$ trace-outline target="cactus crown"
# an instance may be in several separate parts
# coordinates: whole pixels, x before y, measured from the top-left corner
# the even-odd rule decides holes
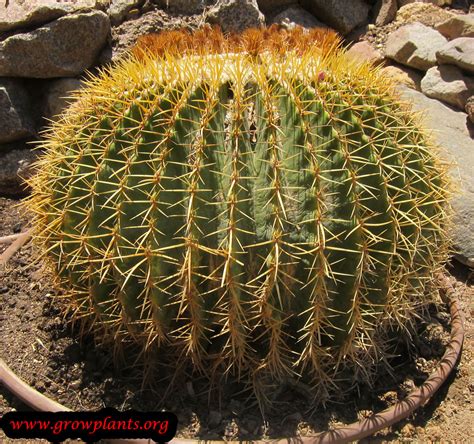
[[[38,174],[31,182],[33,194],[27,205],[35,214],[36,237],[70,296],[77,317],[86,317],[104,340],[137,342],[144,352],[158,347],[209,375],[235,375],[245,381],[278,380],[304,374],[312,378],[314,387],[325,390],[332,386],[336,369],[351,365],[367,380],[372,365],[383,359],[388,329],[406,327],[427,298],[425,290],[446,253],[446,174],[412,113],[398,101],[375,68],[349,60],[335,35],[325,31],[282,31],[272,28],[227,37],[217,30],[167,33],[143,38],[133,55],[91,81],[72,107],[47,135]]]

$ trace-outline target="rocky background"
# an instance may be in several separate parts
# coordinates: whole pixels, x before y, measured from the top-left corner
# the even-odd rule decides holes
[[[0,9],[0,196],[18,197],[27,193],[20,177],[28,176],[28,168],[37,154],[32,148],[41,135],[41,130],[67,106],[69,93],[81,87],[87,71],[92,73],[118,59],[143,34],[184,27],[191,29],[208,23],[220,25],[224,31],[234,31],[276,23],[286,26],[329,27],[342,34],[351,54],[359,60],[370,60],[382,66],[383,75],[397,79],[403,97],[413,102],[414,108],[424,113],[427,126],[432,129],[436,142],[445,149],[447,158],[453,162],[452,174],[458,187],[454,200],[456,258],[466,265],[474,267],[474,8],[472,0],[427,0],[420,2],[403,0],[1,0]]]

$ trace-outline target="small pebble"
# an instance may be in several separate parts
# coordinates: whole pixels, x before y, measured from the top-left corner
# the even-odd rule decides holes
[[[405,437],[410,437],[414,436],[415,432],[416,432],[414,424],[408,423],[401,429],[401,434]]]
[[[52,371],[51,373],[55,373],[53,372],[59,368],[59,364],[55,361],[53,361],[49,363],[49,367],[50,367]]]
[[[72,390],[77,390],[80,386],[81,385],[81,381],[80,380],[76,380],[74,381],[69,384],[69,388],[74,389]]]
[[[18,222],[20,223],[17,223],[12,227],[13,233],[20,233],[22,229],[22,223]]]

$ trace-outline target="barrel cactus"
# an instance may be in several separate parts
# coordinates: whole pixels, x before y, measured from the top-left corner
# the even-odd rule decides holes
[[[132,55],[90,80],[75,102],[46,135],[37,174],[31,181],[33,192],[26,205],[34,212],[35,237],[69,299],[76,318],[84,318],[102,341],[136,344],[146,357],[156,350],[180,364],[188,363],[210,378],[230,376],[256,387],[304,376],[311,387],[325,391],[335,385],[340,369],[355,368],[357,380],[369,380],[374,365],[386,358],[390,330],[407,329],[417,314],[417,308],[430,299],[428,289],[447,252],[447,173],[412,112],[397,97],[375,67],[350,60],[335,35],[325,31],[281,30],[274,28],[248,31],[238,36],[224,36],[219,30],[177,31],[145,37]]]

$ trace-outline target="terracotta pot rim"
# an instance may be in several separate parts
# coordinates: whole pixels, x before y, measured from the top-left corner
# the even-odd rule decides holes
[[[398,402],[394,405],[359,421],[311,436],[251,441],[255,444],[271,443],[280,444],[296,443],[300,444],[329,443],[344,443],[364,438],[405,418],[419,407],[425,405],[446,380],[456,365],[461,353],[464,336],[462,313],[453,288],[445,276],[440,275],[439,279],[442,284],[441,290],[450,307],[451,321],[451,338],[445,352],[438,365],[422,385],[409,394],[406,398]],[[35,390],[15,374],[0,357],[0,382],[14,395],[29,406],[38,411],[71,411],[71,410]],[[7,254],[0,255],[0,263],[6,263],[18,248],[29,240],[30,232],[28,231],[13,237],[0,237],[0,243],[9,243],[11,238],[12,244]],[[188,439],[174,438],[172,444],[196,444],[202,442],[220,444],[237,444],[243,441],[220,441],[196,439]],[[154,441],[148,439],[128,440],[121,440],[111,439],[105,441],[110,444],[149,444]]]

